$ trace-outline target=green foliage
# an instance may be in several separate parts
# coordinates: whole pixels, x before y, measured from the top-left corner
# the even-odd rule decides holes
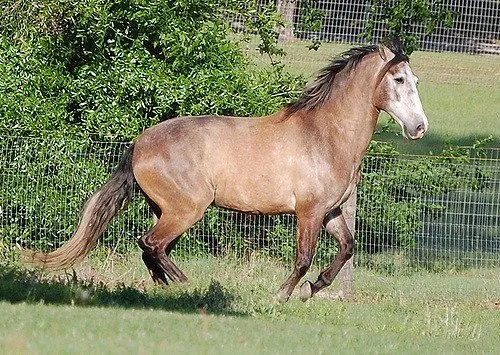
[[[324,12],[317,8],[318,4],[319,4],[317,0],[303,0],[300,2],[299,17],[299,23],[297,24],[296,31],[299,35],[302,32],[317,32],[321,30],[322,23],[324,16]],[[318,50],[321,45],[321,43],[317,38],[313,38],[311,44],[307,46],[309,50]]]
[[[267,54],[270,58],[272,63],[276,63],[272,56],[284,56],[285,54],[284,50],[277,45],[279,34],[275,29],[284,25],[283,19],[281,17],[276,11],[275,5],[271,3],[260,8],[252,8],[244,12],[243,16],[245,27],[245,31],[249,34],[258,35],[261,40],[257,48],[260,54]]]
[[[64,121],[67,117],[66,106],[69,96],[62,90],[68,83],[67,79],[62,73],[63,67],[47,67],[41,58],[33,56],[31,52],[25,52],[20,48],[13,45],[7,38],[0,36],[0,55],[2,59],[0,63],[0,132],[4,135],[9,132],[15,132],[21,135],[49,130],[54,131],[62,130],[65,125]]]
[[[373,142],[370,148],[371,154],[366,157],[363,166],[363,179],[358,189],[357,230],[357,239],[367,251],[374,252],[380,251],[382,247],[401,246],[407,249],[415,246],[415,234],[421,230],[423,214],[433,218],[439,217],[445,212],[446,208],[437,198],[443,196],[452,191],[463,188],[473,191],[481,190],[487,186],[487,175],[480,166],[473,163],[468,149],[453,147],[449,147],[440,154],[435,156],[417,157],[408,157],[404,158],[390,145],[382,143]],[[489,140],[478,141],[473,148],[474,154],[481,154],[481,149]]]
[[[279,66],[261,69],[251,66],[238,44],[231,38],[225,15],[244,14],[244,18],[257,18],[248,22],[252,30],[262,37],[261,51],[273,55],[277,54],[275,25],[277,16],[272,10],[262,13],[256,11],[252,2],[183,0],[155,1],[128,0],[124,1],[48,1],[25,3],[12,0],[4,2],[0,23],[0,54],[3,58],[0,67],[0,117],[0,133],[7,134],[13,127],[20,130],[21,134],[35,134],[59,131],[67,133],[94,134],[100,139],[129,140],[146,128],[162,120],[181,115],[220,114],[248,116],[263,115],[276,111],[298,93],[303,81],[289,75]]]
[[[0,168],[2,180],[2,191],[0,195],[0,240],[7,249],[20,246],[46,250],[52,250],[68,240],[76,228],[78,214],[87,198],[99,188],[108,178],[109,173],[123,153],[124,144],[94,144],[90,140],[54,139],[29,139],[5,137],[0,141],[0,149],[3,153],[0,157]],[[132,201],[126,215],[119,216],[110,226],[101,241],[119,252],[130,249],[134,239],[144,234],[151,226],[151,216],[143,201]]]
[[[387,35],[394,35],[403,41],[407,54],[411,54],[415,50],[419,48],[419,35],[415,33],[415,29],[418,25],[423,27],[423,35],[427,36],[433,33],[438,24],[450,28],[458,13],[444,8],[441,1],[417,0],[402,0],[398,1],[390,0],[370,0],[369,16],[367,24],[361,36],[370,42],[373,38],[375,27],[378,22],[383,25]]]

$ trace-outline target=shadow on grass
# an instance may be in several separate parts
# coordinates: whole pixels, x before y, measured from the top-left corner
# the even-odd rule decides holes
[[[246,314],[232,310],[232,305],[236,297],[225,289],[216,281],[212,281],[207,290],[178,290],[172,291],[156,288],[145,291],[132,286],[120,285],[111,289],[104,284],[77,280],[75,275],[69,277],[65,280],[60,278],[48,280],[41,277],[35,272],[22,270],[21,268],[0,265],[0,301],[15,303],[23,302],[32,304],[39,303],[62,305],[74,305],[84,307],[112,307],[142,309],[156,309],[186,313],[195,313],[204,312],[212,314],[220,314],[236,316],[245,316]]]

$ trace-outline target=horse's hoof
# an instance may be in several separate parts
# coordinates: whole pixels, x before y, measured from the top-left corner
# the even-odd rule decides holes
[[[300,290],[300,299],[303,301],[305,301],[311,298],[313,295],[312,285],[310,281],[306,281],[301,285]]]

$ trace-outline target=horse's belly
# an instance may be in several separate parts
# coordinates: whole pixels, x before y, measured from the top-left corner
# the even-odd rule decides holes
[[[216,189],[214,202],[218,206],[230,209],[249,213],[270,214],[293,213],[295,208],[295,199],[293,195],[278,188],[272,189],[262,187],[258,189],[248,186],[239,186],[233,185]]]

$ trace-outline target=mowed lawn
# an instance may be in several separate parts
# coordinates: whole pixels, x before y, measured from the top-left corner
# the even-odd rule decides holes
[[[414,153],[426,153],[439,150],[449,143],[457,145],[471,145],[478,139],[491,136],[495,139],[489,146],[500,147],[500,56],[486,55],[475,55],[456,53],[438,53],[415,51],[410,58],[410,63],[419,80],[419,90],[424,109],[429,119],[430,129],[423,141],[411,142],[396,136],[400,131],[399,127],[391,126],[388,132],[375,135],[375,139],[394,142],[403,152]],[[318,51],[308,51],[306,42],[298,41],[284,46],[287,56],[281,59],[288,71],[294,74],[300,74],[310,81],[314,79],[315,73],[327,64],[332,57],[350,48],[347,44],[323,44]],[[268,59],[255,52],[254,44],[247,45],[247,51],[258,65],[268,65]],[[382,115],[379,128],[386,127],[388,120],[388,116]]]
[[[500,270],[490,269],[435,274],[422,272],[389,276],[361,269],[356,269],[353,296],[343,301],[317,297],[304,303],[294,294],[287,304],[279,304],[274,299],[275,292],[290,271],[289,267],[259,256],[244,261],[231,258],[203,258],[178,263],[192,280],[189,285],[164,290],[152,285],[138,254],[123,258],[92,258],[73,273],[57,278],[47,276],[40,280],[29,274],[3,267],[0,273],[0,310],[2,317],[0,324],[0,352],[4,354],[37,353],[90,353],[248,354],[379,353],[441,353],[445,354],[496,353],[500,345]],[[314,270],[308,277],[314,279],[319,270]]]

